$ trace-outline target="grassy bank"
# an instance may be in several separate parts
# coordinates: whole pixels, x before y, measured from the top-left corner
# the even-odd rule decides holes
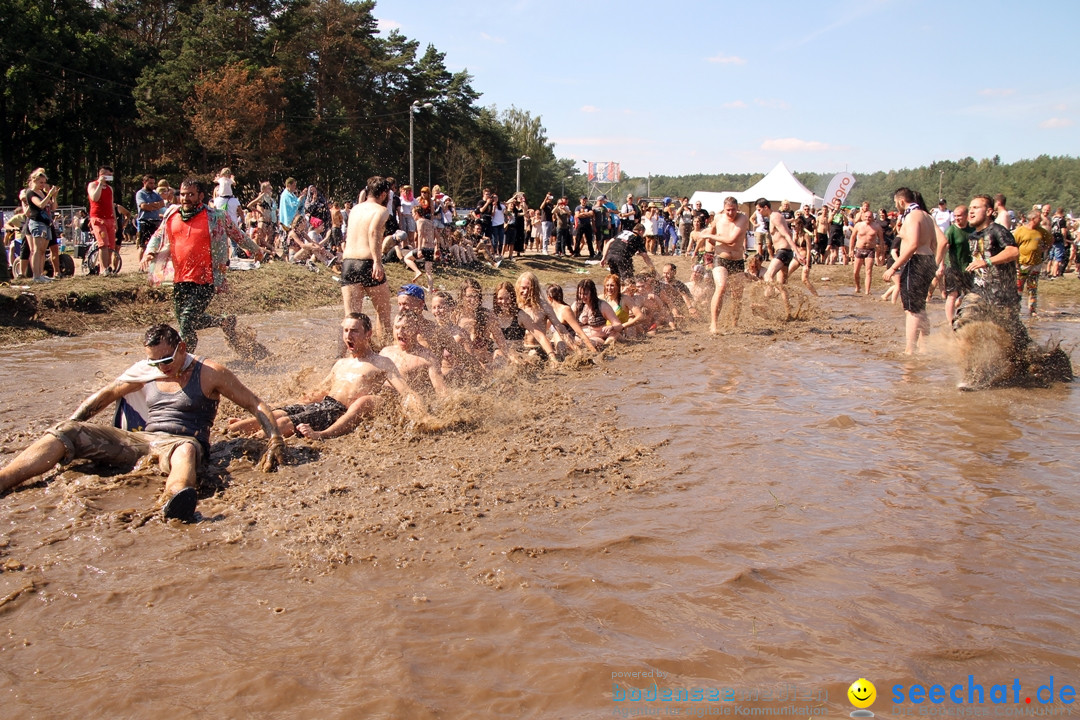
[[[75,336],[91,332],[114,329],[139,329],[155,322],[172,322],[171,289],[150,287],[142,273],[131,273],[113,277],[77,276],[46,284],[15,283],[0,289],[0,346],[27,342],[51,336]],[[335,305],[341,302],[340,287],[332,271],[319,267],[314,273],[307,267],[278,262],[253,271],[230,272],[228,278],[229,290],[213,300],[210,311],[242,315],[286,309],[304,309]],[[497,269],[467,270],[438,266],[434,282],[457,295],[462,278],[473,277],[489,290],[502,280],[513,281],[521,271],[530,270],[538,275],[541,282],[575,283],[587,268],[594,279],[599,279],[603,271],[594,266],[585,266],[581,260],[540,256],[526,256]],[[412,273],[400,263],[387,265],[389,283],[393,289],[412,280]],[[680,277],[688,277],[688,270],[681,270]]]

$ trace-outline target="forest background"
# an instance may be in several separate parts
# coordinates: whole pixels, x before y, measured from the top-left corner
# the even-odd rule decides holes
[[[209,179],[224,165],[233,168],[242,198],[254,197],[259,180],[270,180],[279,190],[288,175],[317,186],[336,200],[353,199],[369,175],[391,175],[406,183],[409,173],[409,128],[413,111],[415,185],[439,184],[464,207],[473,204],[483,186],[495,186],[505,199],[514,189],[519,166],[522,187],[534,207],[545,192],[595,195],[578,160],[557,157],[540,119],[525,109],[484,107],[467,71],[448,72],[444,55],[431,45],[424,48],[396,31],[379,33],[372,1],[312,0],[51,0],[0,0],[0,65],[5,73],[0,95],[0,202],[12,206],[31,169],[43,166],[60,190],[60,204],[85,205],[85,186],[102,163],[115,168],[119,199],[133,195],[144,172],[176,182],[189,174]],[[929,203],[939,192],[954,205],[982,192],[1007,194],[1011,208],[1024,208],[1037,201],[1080,211],[1080,158],[1042,156],[1009,164],[995,158],[948,160],[913,169],[854,173],[858,179],[848,201],[870,200],[874,207],[891,206],[892,190],[905,185],[921,191]],[[628,193],[656,197],[690,195],[696,190],[742,190],[763,177],[763,173],[637,178],[624,174],[619,185],[602,187],[612,195]],[[796,177],[820,196],[832,174],[797,172]]]

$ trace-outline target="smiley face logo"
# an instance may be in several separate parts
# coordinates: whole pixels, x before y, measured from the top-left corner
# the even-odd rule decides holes
[[[857,708],[864,709],[870,707],[874,702],[876,698],[876,688],[872,683],[864,678],[861,678],[851,684],[848,690],[848,697],[851,704]]]

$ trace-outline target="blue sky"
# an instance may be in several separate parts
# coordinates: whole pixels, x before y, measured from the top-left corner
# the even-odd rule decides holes
[[[374,12],[381,25],[444,52],[450,71],[469,70],[482,105],[517,106],[541,117],[557,156],[592,161],[617,161],[630,176],[731,172],[766,172],[782,159],[793,171],[871,171],[917,167],[938,160],[1000,156],[1005,163],[1041,155],[1080,155],[1080,0],[1019,2],[924,0],[822,0],[818,2],[575,2],[564,0],[519,0],[515,2],[379,0]]]

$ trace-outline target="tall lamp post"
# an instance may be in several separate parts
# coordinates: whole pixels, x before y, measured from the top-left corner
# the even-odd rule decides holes
[[[521,160],[529,160],[531,159],[528,155],[523,155],[517,159],[516,176],[516,186],[515,193],[520,192],[520,176]]]
[[[422,102],[418,100],[412,102],[410,106],[409,117],[409,185],[415,187],[414,176],[414,114],[418,113],[422,109],[429,109],[433,107],[432,102]]]

